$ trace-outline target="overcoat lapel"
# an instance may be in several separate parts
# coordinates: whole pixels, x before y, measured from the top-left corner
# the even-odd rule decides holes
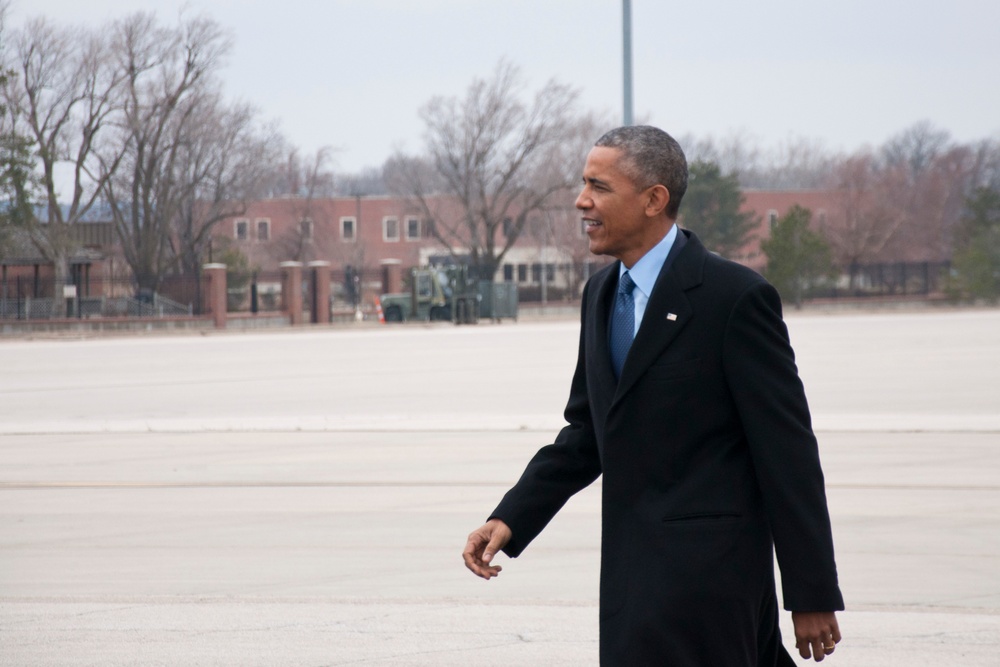
[[[617,383],[612,366],[608,336],[610,314],[613,307],[620,262],[616,262],[605,274],[603,281],[597,285],[596,293],[591,304],[594,313],[593,317],[587,318],[593,328],[590,332],[590,337],[594,342],[594,348],[591,360],[596,378],[594,386],[604,388],[614,388]],[[609,403],[613,393],[613,389],[607,393],[607,399]]]
[[[686,242],[672,263],[663,269],[658,277],[646,308],[641,324],[625,361],[615,395],[615,402],[621,399],[642,375],[652,362],[659,357],[692,318],[694,312],[684,291],[701,283],[701,269],[704,259],[705,250],[695,236],[687,234]]]

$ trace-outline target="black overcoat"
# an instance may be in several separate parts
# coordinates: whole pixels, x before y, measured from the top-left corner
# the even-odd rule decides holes
[[[572,495],[603,474],[600,606],[601,665],[744,666],[774,665],[785,657],[778,632],[773,553],[779,561],[785,609],[796,611],[834,611],[844,609],[837,578],[823,476],[805,394],[797,372],[777,292],[756,272],[707,252],[694,234],[681,230],[686,242],[671,264],[660,273],[618,382],[613,375],[608,345],[608,322],[620,269],[617,262],[591,277],[583,294],[579,356],[565,413],[568,424],[553,443],[540,450],[491,516],[504,520],[513,532],[505,553],[516,558]]]

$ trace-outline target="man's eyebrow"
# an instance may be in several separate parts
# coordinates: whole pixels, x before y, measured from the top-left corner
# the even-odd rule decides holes
[[[610,184],[606,181],[595,177],[591,177],[583,176],[582,180],[584,183],[588,183],[591,185],[598,185],[606,187],[609,187]]]

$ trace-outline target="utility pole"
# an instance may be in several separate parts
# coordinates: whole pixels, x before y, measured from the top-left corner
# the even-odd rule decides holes
[[[624,111],[623,122],[625,126],[633,126],[633,96],[632,73],[631,14],[631,0],[623,0],[623,86],[624,100],[623,107]]]

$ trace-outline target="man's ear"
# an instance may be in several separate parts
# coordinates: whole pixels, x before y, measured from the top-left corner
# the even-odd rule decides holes
[[[645,212],[648,217],[657,217],[664,212],[670,200],[670,194],[666,187],[661,184],[657,184],[647,190],[647,199]]]

